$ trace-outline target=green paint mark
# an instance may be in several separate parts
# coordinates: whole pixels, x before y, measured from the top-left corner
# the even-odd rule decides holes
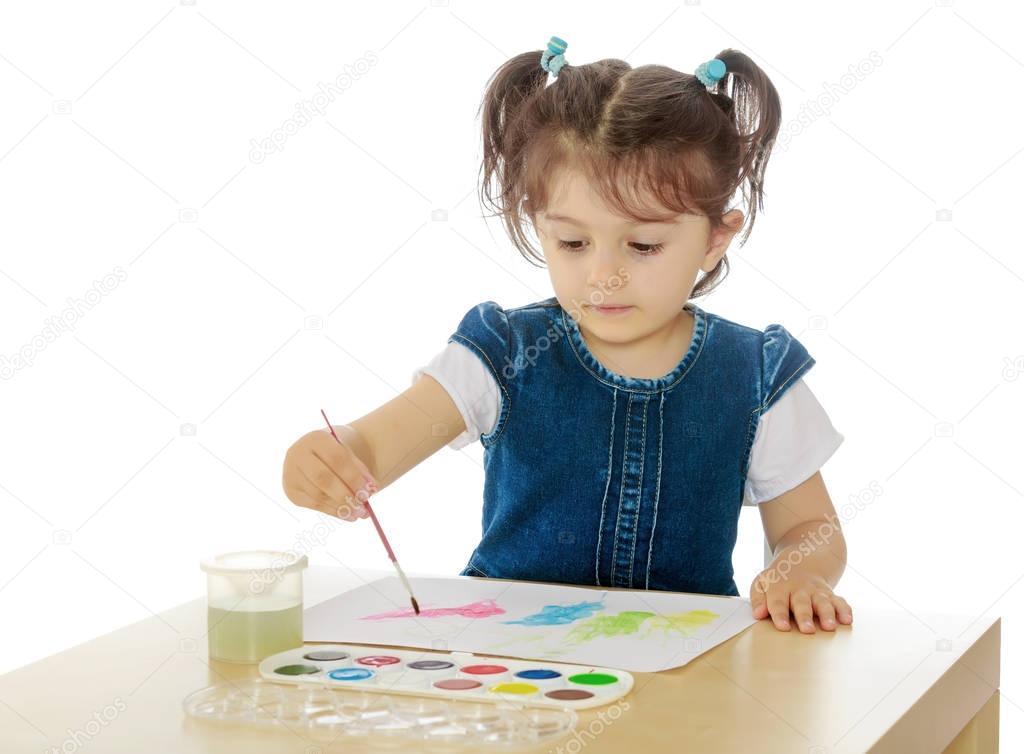
[[[583,673],[570,676],[568,680],[573,683],[584,685],[607,685],[616,683],[619,679],[614,675],[599,673]]]
[[[644,611],[624,611],[617,614],[596,616],[582,622],[572,629],[566,637],[566,641],[577,642],[587,641],[598,638],[607,638],[637,633],[644,621],[654,616],[655,613]]]
[[[693,610],[683,613],[654,616],[647,625],[649,631],[661,631],[665,632],[674,631],[689,635],[699,628],[708,625],[721,616],[707,610]]]

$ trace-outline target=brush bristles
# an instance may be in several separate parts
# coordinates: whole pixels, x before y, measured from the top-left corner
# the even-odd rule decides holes
[[[417,601],[414,597],[410,597],[413,608],[416,615],[420,615],[420,609]]]

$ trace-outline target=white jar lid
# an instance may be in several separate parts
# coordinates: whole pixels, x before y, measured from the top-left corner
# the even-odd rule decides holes
[[[200,566],[202,570],[208,573],[230,574],[243,572],[272,570],[278,573],[286,573],[306,568],[308,564],[308,559],[306,555],[297,556],[294,552],[267,550],[249,550],[222,554],[202,559]]]

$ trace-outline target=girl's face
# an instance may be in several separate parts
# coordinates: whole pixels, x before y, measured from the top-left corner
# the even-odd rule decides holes
[[[628,218],[612,214],[580,172],[564,170],[556,177],[548,208],[536,214],[535,225],[558,302],[580,325],[581,329],[607,343],[628,343],[677,324],[695,283],[698,271],[710,272],[725,253],[731,239],[742,223],[743,215],[736,209],[724,215],[728,228],[711,232],[707,216],[691,214],[675,215],[669,222],[636,224]],[[628,306],[621,312],[602,311],[599,306]]]

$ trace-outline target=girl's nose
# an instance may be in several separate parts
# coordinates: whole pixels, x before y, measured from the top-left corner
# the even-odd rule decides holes
[[[587,283],[592,286],[600,287],[608,284],[612,279],[619,280],[622,276],[623,264],[615,248],[599,247],[591,257]]]

